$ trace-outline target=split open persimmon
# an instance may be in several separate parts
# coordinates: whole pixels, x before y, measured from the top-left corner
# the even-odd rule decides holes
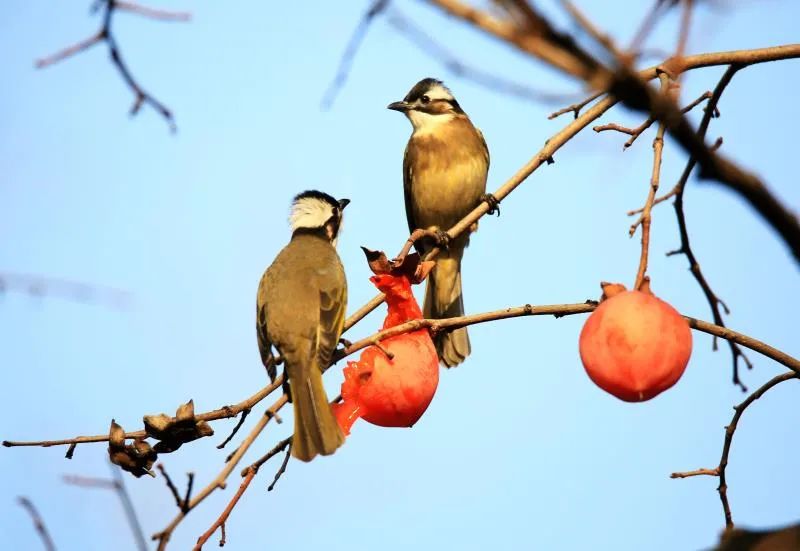
[[[342,402],[332,406],[338,423],[347,436],[353,423],[360,417],[373,424],[386,427],[409,427],[416,423],[426,410],[437,389],[439,377],[439,364],[436,351],[427,327],[414,331],[394,336],[381,341],[380,346],[371,346],[364,351],[357,361],[349,361],[343,371],[344,381],[341,386]],[[388,312],[382,328],[387,329],[414,319],[422,319],[422,313],[412,293],[409,277],[404,274],[379,273],[369,279],[384,293]]]

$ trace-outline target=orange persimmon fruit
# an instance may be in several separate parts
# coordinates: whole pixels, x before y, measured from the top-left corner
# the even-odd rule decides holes
[[[621,284],[603,284],[604,298],[598,307],[588,318],[582,329],[579,340],[579,349],[582,362],[587,373],[593,382],[602,389],[622,400],[630,402],[647,401],[673,386],[681,377],[685,370],[692,351],[692,337],[688,323],[672,306],[656,297],[650,292],[647,284],[640,290],[627,291]]]

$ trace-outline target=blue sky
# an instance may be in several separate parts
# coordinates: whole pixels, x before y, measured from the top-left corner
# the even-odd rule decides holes
[[[148,107],[131,121],[126,114],[132,98],[100,47],[43,71],[34,70],[32,61],[94,32],[99,22],[87,16],[87,4],[12,0],[0,21],[0,56],[5,82],[0,91],[0,271],[31,273],[123,289],[132,297],[125,308],[13,293],[0,297],[0,364],[5,372],[0,431],[4,439],[56,438],[105,432],[112,416],[127,429],[139,428],[142,414],[169,412],[191,397],[200,411],[239,401],[265,384],[254,335],[253,305],[259,276],[288,238],[287,206],[296,192],[315,187],[352,200],[339,249],[348,274],[351,312],[375,293],[359,245],[395,251],[406,237],[400,160],[411,127],[401,116],[384,108],[425,76],[442,76],[485,136],[493,157],[488,187],[495,190],[569,120],[545,118],[555,107],[502,96],[455,76],[380,19],[373,24],[333,109],[320,111],[319,103],[366,2],[327,4],[298,13],[290,3],[162,2],[160,6],[193,11],[191,24],[166,24],[123,15],[117,18],[118,41],[137,79],[174,110],[179,131],[174,136]],[[712,545],[724,523],[714,479],[669,480],[669,472],[717,465],[725,425],[743,394],[732,385],[729,352],[711,352],[711,338],[697,332],[690,366],[676,387],[644,405],[622,403],[594,387],[580,364],[576,342],[584,317],[513,319],[471,328],[473,354],[464,366],[444,373],[429,411],[413,429],[381,429],[360,421],[336,455],[306,464],[293,462],[273,493],[264,491],[278,463],[264,469],[229,519],[227,549],[489,549],[697,549]],[[485,218],[467,253],[463,274],[466,309],[473,313],[515,305],[578,302],[598,297],[600,280],[633,282],[640,240],[627,238],[627,210],[641,206],[647,193],[653,130],[623,154],[624,135],[588,131],[573,140],[504,202],[501,218]],[[693,247],[712,286],[732,309],[729,325],[797,356],[798,267],[770,229],[738,198],[712,183],[691,181],[685,197]],[[71,462],[63,459],[64,448],[0,450],[0,530],[9,549],[37,548],[36,535],[14,496],[27,495],[38,505],[60,549],[134,549],[114,495],[63,485],[61,474],[107,475],[104,444],[80,446]],[[800,201],[793,162],[800,61],[755,66],[738,73],[720,105],[723,117],[712,122],[709,138],[724,136],[724,152],[762,176],[785,203],[796,209]],[[799,519],[795,383],[787,382],[748,410],[735,437],[728,473],[734,520],[746,526],[769,527]],[[751,48],[796,42],[800,6],[791,1],[718,2],[697,12],[688,52]],[[417,2],[397,6],[469,62],[549,92],[581,92],[575,84]],[[665,203],[654,210],[650,273],[656,293],[686,314],[710,320],[708,307],[683,258],[663,256],[679,243],[672,207]],[[227,452],[214,449],[234,423],[215,422],[216,435],[162,458],[175,480],[194,470],[198,487],[213,479]],[[161,529],[176,511],[162,480],[127,478],[147,535]],[[649,3],[583,3],[594,20],[626,44]],[[235,473],[228,489],[206,500],[175,532],[171,549],[187,549],[221,511],[239,484]],[[688,73],[681,96],[686,103],[715,85],[722,67]],[[753,370],[742,375],[753,389],[784,369],[752,352]],[[667,190],[686,163],[683,153],[668,140],[661,176]],[[269,428],[244,461],[256,459],[290,431],[291,422]],[[660,25],[650,44],[668,51],[675,41],[675,14]],[[636,126],[642,117],[617,108],[602,120]],[[370,335],[383,321],[380,313],[362,322],[348,337]],[[330,393],[336,391],[343,377],[338,367],[325,376]],[[562,25],[568,21],[549,1],[543,5]]]

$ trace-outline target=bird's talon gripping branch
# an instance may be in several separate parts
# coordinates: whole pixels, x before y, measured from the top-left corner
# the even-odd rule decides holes
[[[342,337],[342,338],[339,339],[339,343],[343,345],[346,348],[352,346],[352,342],[347,339]]]
[[[447,232],[438,228],[434,232],[436,241],[438,246],[446,250],[449,249],[450,242],[451,238]]]
[[[437,246],[447,249],[449,244],[450,238],[448,233],[438,228],[434,229],[424,229],[418,228],[411,233],[400,252],[391,262],[392,267],[397,267],[403,264],[406,257],[409,253],[412,247],[420,240],[424,238],[428,238],[434,240]]]
[[[500,210],[499,206],[500,202],[492,193],[487,193],[481,196],[481,201],[486,202],[489,207],[486,214],[492,215],[496,213],[499,218],[500,214]]]

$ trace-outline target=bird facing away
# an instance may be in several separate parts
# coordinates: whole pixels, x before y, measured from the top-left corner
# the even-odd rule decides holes
[[[418,228],[434,230],[444,239],[444,232],[463,218],[483,200],[495,199],[485,195],[486,182],[489,165],[489,153],[481,132],[475,127],[446,86],[439,80],[427,78],[417,83],[402,101],[391,103],[387,108],[405,113],[414,128],[405,151],[403,165],[403,175],[407,221],[411,232]],[[461,263],[464,250],[470,239],[466,232],[448,242],[436,258],[436,266],[429,275],[422,314],[427,318],[446,318],[464,315],[462,290]],[[449,332],[440,332],[434,340],[440,360],[448,368],[462,363],[471,351],[467,328],[460,328]],[[416,243],[416,247],[423,256],[434,245],[429,239]]]
[[[322,372],[328,366],[343,330],[347,297],[347,288],[344,270],[335,247],[342,220],[342,212],[349,200],[338,200],[320,191],[307,191],[295,196],[291,209],[290,220],[293,233],[290,242],[280,252],[261,278],[257,295],[257,337],[262,360],[273,381],[276,375],[271,346],[275,347],[283,358],[289,395],[294,407],[294,433],[291,450],[293,456],[304,461],[309,461],[319,454],[330,455],[344,442],[344,437],[332,413],[322,381]]]

